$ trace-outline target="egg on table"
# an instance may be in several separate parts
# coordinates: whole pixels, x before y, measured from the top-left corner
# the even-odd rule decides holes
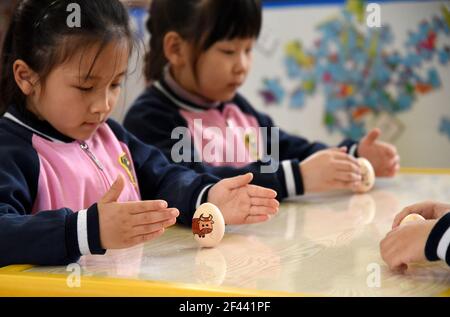
[[[224,236],[225,228],[225,222],[221,212],[218,207],[213,204],[209,203],[204,203],[198,207],[193,217],[192,224],[192,229],[194,236],[194,238],[200,246],[205,247],[213,247],[219,244]]]

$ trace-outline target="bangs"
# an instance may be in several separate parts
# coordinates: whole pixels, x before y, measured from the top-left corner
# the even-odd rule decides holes
[[[50,72],[53,67],[66,63],[71,61],[74,56],[81,52],[80,57],[80,71],[81,69],[81,64],[86,52],[92,48],[97,47],[97,51],[86,75],[86,77],[90,76],[92,71],[99,56],[104,50],[107,45],[113,43],[117,43],[118,48],[120,43],[126,43],[127,47],[126,52],[120,52],[120,54],[128,54],[129,58],[135,48],[136,43],[132,40],[126,37],[120,36],[113,36],[107,33],[100,37],[94,35],[88,36],[66,36],[60,39],[57,43],[58,50],[53,50],[50,59],[53,62],[48,64],[41,71],[42,73],[42,77],[46,77]]]
[[[239,38],[258,38],[261,30],[262,20],[262,12],[260,0],[229,0],[227,1],[209,1],[209,4],[213,7],[212,10],[204,10],[204,12],[216,12],[216,15],[209,14],[202,19],[199,19],[205,21],[198,26],[200,29],[206,25],[210,27],[203,38],[202,49],[206,50],[212,46],[215,42],[223,40],[229,40]]]

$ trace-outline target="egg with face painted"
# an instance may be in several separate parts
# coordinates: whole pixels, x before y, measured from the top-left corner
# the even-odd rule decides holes
[[[362,179],[360,185],[356,187],[353,191],[357,193],[363,193],[367,192],[372,189],[375,183],[375,173],[373,168],[371,164],[367,159],[363,158],[357,158],[357,160],[360,166]]]
[[[225,222],[221,212],[219,208],[213,204],[209,203],[205,203],[200,205],[194,214],[192,221],[192,231],[195,239],[200,246],[205,247],[212,247],[216,246],[220,243],[223,238],[225,230]]]

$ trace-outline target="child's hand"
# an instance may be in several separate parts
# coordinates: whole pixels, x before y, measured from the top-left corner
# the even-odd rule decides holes
[[[380,242],[380,250],[382,258],[388,265],[391,270],[404,272],[410,263],[421,262],[426,261],[425,252],[425,246],[429,235],[437,220],[427,220],[425,221],[421,221],[409,223],[403,226],[394,229]]]
[[[305,193],[321,192],[338,189],[351,189],[358,185],[362,179],[360,167],[356,159],[346,153],[346,148],[345,147],[338,149],[328,149],[320,151],[312,155],[300,163],[300,170],[303,180],[304,189]]]
[[[209,190],[208,197],[208,202],[215,204],[221,210],[226,224],[245,224],[262,222],[268,220],[270,216],[278,212],[279,203],[275,198],[277,193],[271,189],[249,184],[253,178],[253,174],[249,173],[240,176],[224,179],[216,184]]]
[[[448,212],[450,212],[450,204],[441,203],[432,201],[426,201],[419,203],[415,204],[405,207],[401,212],[397,214],[393,222],[392,228],[395,228],[399,226],[401,222],[406,216],[410,214],[415,213],[422,215],[426,219],[438,219]]]
[[[358,153],[360,157],[363,157],[369,160],[373,167],[375,172],[375,175],[379,177],[393,177],[399,169],[400,165],[399,163],[400,159],[395,146],[388,143],[382,142],[377,140],[381,133],[379,129],[373,129],[364,137],[360,140],[358,147]]]
[[[98,203],[98,208],[101,244],[104,249],[118,249],[130,247],[158,237],[163,234],[165,228],[170,226],[176,223],[176,218],[179,214],[179,210],[172,208],[167,208],[167,202],[161,200],[129,202],[120,203],[116,202],[122,192],[124,185],[123,177],[120,175],[109,190]]]

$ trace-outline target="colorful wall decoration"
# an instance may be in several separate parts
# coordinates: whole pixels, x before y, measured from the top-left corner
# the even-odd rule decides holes
[[[343,136],[358,139],[367,132],[365,117],[382,115],[391,117],[389,122],[394,125],[397,114],[411,110],[419,97],[440,89],[445,89],[436,67],[445,67],[450,73],[450,6],[442,4],[439,11],[423,20],[417,25],[412,25],[407,35],[407,41],[401,44],[402,50],[397,49],[394,44],[396,40],[389,24],[376,28],[367,27],[363,18],[365,13],[364,1],[348,1],[337,15],[323,21],[318,21],[315,27],[317,37],[314,43],[305,43],[300,39],[294,39],[282,45],[284,54],[283,67],[287,78],[283,82],[278,78],[263,78],[258,93],[267,106],[280,106],[286,97],[290,108],[302,108],[308,106],[308,98],[317,94],[324,94],[325,109],[322,121],[329,133],[338,133]],[[440,125],[433,127],[450,138],[449,118],[442,118]],[[286,82],[290,82],[290,89],[285,86]],[[449,84],[445,82],[446,89],[450,88]]]

